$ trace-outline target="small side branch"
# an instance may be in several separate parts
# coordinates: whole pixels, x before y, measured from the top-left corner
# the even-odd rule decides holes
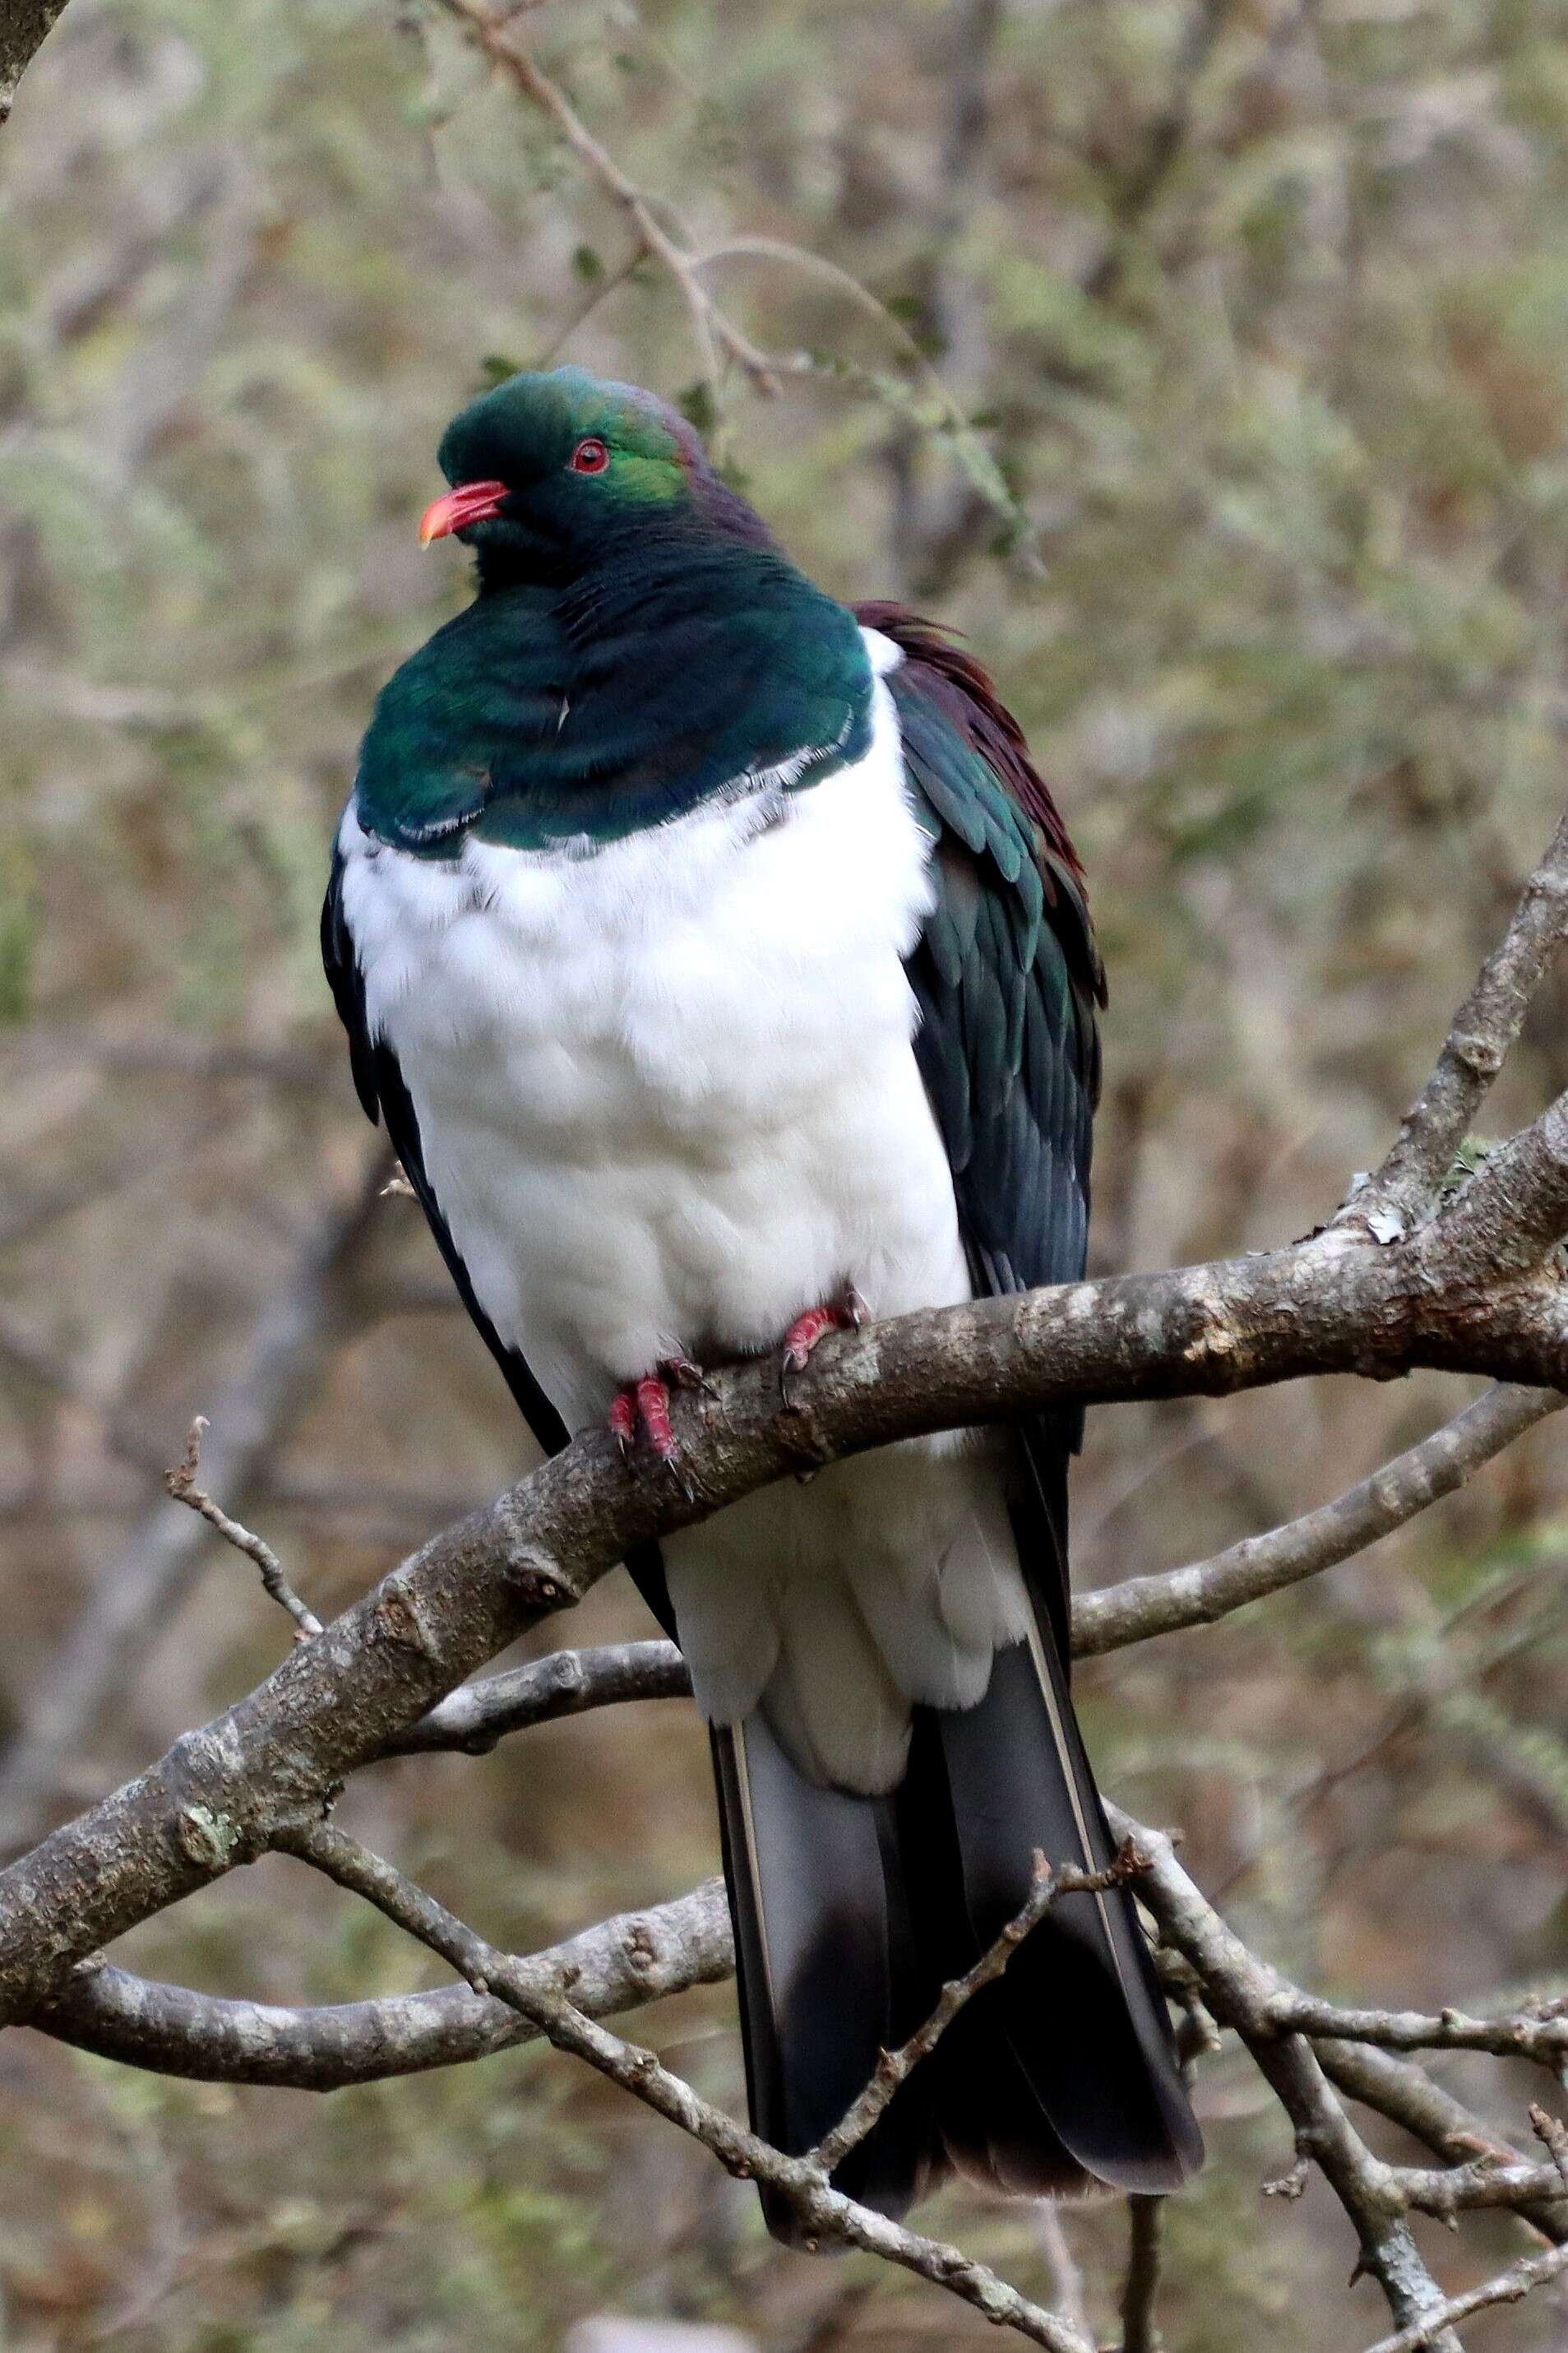
[[[541,1723],[612,1704],[689,1695],[690,1679],[684,1659],[673,1642],[652,1640],[558,1651],[521,1667],[462,1686],[385,1746],[384,1756],[455,1749],[471,1755],[489,1754],[503,1737]]]
[[[1499,2019],[1473,2018],[1451,2008],[1436,2015],[1346,2008],[1293,1990],[1270,1998],[1258,2021],[1278,2032],[1303,2032],[1310,2037],[1365,2042],[1392,2051],[1466,2050],[1534,2061],[1558,2076],[1568,2063],[1568,2018],[1551,2010],[1524,2010]]]
[[[1179,1629],[1209,1623],[1334,1566],[1398,1528],[1448,1493],[1535,1424],[1568,1404],[1563,1392],[1500,1384],[1430,1435],[1334,1501],[1266,1534],[1243,1539],[1206,1561],[1169,1572],[1134,1577],[1076,1599],[1073,1610],[1074,1656],[1093,1656]]]
[[[1404,1117],[1397,1138],[1372,1179],[1340,1210],[1335,1224],[1384,1240],[1409,1234],[1423,1220],[1521,1028],[1530,1001],[1568,929],[1568,818],[1565,813],[1539,864],[1529,878],[1502,939],[1487,960],[1458,1011],[1430,1078]]]
[[[461,1985],[339,2004],[296,2008],[223,1997],[142,1978],[104,1962],[87,1963],[72,1976],[55,2002],[32,2022],[55,2038],[119,2062],[189,2079],[329,2091],[470,2063],[535,2040],[542,2030],[512,2006]],[[613,2015],[732,1975],[734,1956],[723,1882],[714,1878],[668,1904],[613,1916],[529,1959],[549,1981],[570,1983],[574,2005],[591,2018]]]
[[[789,2158],[716,2108],[663,2066],[653,2052],[624,2042],[577,2009],[556,1976],[496,1948],[388,1864],[328,1824],[319,1822],[283,1832],[276,1843],[369,1902],[459,1973],[476,1993],[497,1996],[531,2020],[556,2047],[572,2052],[708,2147],[734,2176],[762,2180],[788,2198],[806,2232],[816,2238],[834,2238],[885,2258],[942,2287],[1051,2353],[1093,2353],[1088,2337],[950,2245],[921,2237],[831,2189],[814,2158]]]
[[[1372,2046],[1324,2040],[1313,2042],[1314,2052],[1323,2071],[1340,2091],[1393,2122],[1448,2163],[1458,2163],[1479,2152],[1493,2156],[1500,2164],[1513,2164],[1519,2153],[1469,2109],[1415,2064]],[[1521,2200],[1516,2209],[1522,2218],[1553,2244],[1568,2240],[1568,2201],[1549,2195],[1539,2200]]]
[[[1448,2300],[1417,2322],[1377,2341],[1369,2353],[1418,2353],[1437,2344],[1442,2334],[1454,2324],[1476,2313],[1506,2303],[1518,2303],[1534,2289],[1568,2272],[1568,2245],[1522,2259],[1485,2284]]]
[[[263,1588],[294,1620],[297,1641],[321,1634],[323,1625],[293,1589],[278,1557],[263,1538],[226,1514],[209,1493],[197,1484],[202,1435],[208,1426],[207,1417],[197,1415],[191,1423],[183,1461],[164,1471],[164,1486],[170,1497],[195,1511],[231,1546],[253,1562],[259,1570]]]
[[[1003,1974],[1019,1946],[1061,1895],[1076,1893],[1101,1893],[1149,1868],[1148,1860],[1129,1836],[1110,1867],[1094,1873],[1068,1867],[1053,1870],[1040,1852],[1035,1852],[1032,1891],[1021,1911],[1005,1926],[990,1947],[963,1977],[945,1983],[933,2011],[913,2035],[894,2051],[882,2051],[870,2080],[838,2123],[818,2145],[813,2155],[823,2174],[829,2177],[872,2130],[896,2093],[933,2050],[957,2017],[980,1990]]]
[[[1409,2179],[1372,2154],[1351,2125],[1305,2037],[1294,2031],[1280,2035],[1269,2022],[1270,2009],[1286,1988],[1274,1971],[1254,1956],[1208,1904],[1179,1864],[1169,1839],[1134,1824],[1113,1806],[1106,1808],[1112,1828],[1137,1838],[1150,1859],[1140,1892],[1163,1935],[1196,1972],[1215,2019],[1237,2031],[1293,2123],[1299,2156],[1318,2166],[1358,2233],[1361,2270],[1377,2281],[1400,2327],[1426,2327],[1435,2353],[1462,2353],[1458,2340],[1442,2316],[1443,2295],[1417,2249],[1408,2221]]]

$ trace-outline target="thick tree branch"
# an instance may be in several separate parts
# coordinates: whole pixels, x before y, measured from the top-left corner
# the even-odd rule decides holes
[[[540,2029],[509,2004],[462,1987],[301,2009],[221,1998],[140,1978],[106,1964],[88,1964],[68,1979],[58,2000],[33,2021],[54,2037],[123,2063],[184,2077],[322,2091],[464,2063],[537,2039]],[[527,1967],[571,1984],[574,2004],[591,2018],[612,2015],[733,1974],[731,1925],[721,1881],[713,1879],[669,1904],[615,1916],[527,1960]]]
[[[64,9],[67,0],[0,0],[0,128],[7,121],[22,76]]]
[[[1073,1656],[1096,1656],[1173,1630],[1210,1623],[1349,1558],[1457,1490],[1517,1438],[1568,1403],[1560,1392],[1500,1385],[1430,1435],[1334,1501],[1265,1534],[1242,1540],[1205,1562],[1130,1579],[1073,1600]],[[509,1735],[553,1718],[628,1700],[689,1695],[689,1676],[678,1648],[666,1641],[558,1651],[521,1668],[465,1686],[387,1746],[388,1756],[436,1749],[487,1754]]]
[[[1492,1151],[1459,1193],[1443,1222],[1446,1262],[1450,1281],[1495,1281],[1499,1276],[1535,1268],[1563,1238],[1563,1203],[1568,1197],[1568,1093],[1559,1097],[1534,1122]]]
[[[1228,1392],[1314,1371],[1400,1372],[1418,1364],[1568,1381],[1568,1289],[1546,1274],[1449,1298],[1441,1289],[1441,1225],[1405,1250],[1348,1250],[1333,1236],[1233,1261],[1059,1288],[904,1317],[825,1343],[794,1407],[781,1410],[772,1367],[755,1364],[718,1372],[710,1394],[681,1400],[689,1498],[644,1462],[626,1469],[607,1436],[588,1434],[491,1507],[432,1540],[235,1707],[180,1742],[155,1766],[0,1873],[0,2021],[24,2017],[75,1962],[156,1910],[258,1852],[530,1625],[580,1599],[633,1545],[687,1524],[777,1476],[892,1440],[1057,1402]]]

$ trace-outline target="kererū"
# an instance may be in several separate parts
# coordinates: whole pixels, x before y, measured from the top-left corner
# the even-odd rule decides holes
[[[365,1111],[384,1121],[464,1302],[546,1451],[596,1419],[679,1465],[668,1391],[706,1366],[777,1350],[798,1379],[816,1339],[834,1325],[1078,1278],[1083,1271],[1102,980],[1079,864],[1049,793],[984,671],[940,630],[889,603],[847,608],[804,577],[675,412],[644,391],[566,368],[507,380],[458,416],[438,451],[449,489],[424,515],[424,540],[456,533],[478,557],[477,596],[396,671],[378,700],[339,836],[323,920],[324,954]],[[654,1613],[682,1649],[711,1736],[752,2123],[786,2152],[808,2149],[1028,1897],[1033,1856],[1100,1868],[1113,1851],[1068,1694],[1067,1472],[1079,1421],[1058,1410],[1016,1424],[904,1442],[750,1496],[628,1564]],[[1203,2155],[1134,1903],[1122,1888],[1062,1897],[901,2090],[835,2179],[892,2215],[951,2169],[1004,2193],[1171,2189]]]

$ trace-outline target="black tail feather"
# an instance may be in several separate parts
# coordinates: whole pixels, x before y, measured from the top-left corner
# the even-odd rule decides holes
[[[896,1845],[891,1800],[858,1798],[815,1786],[795,1771],[763,1717],[754,1715],[740,1726],[713,1728],[712,1744],[727,1883],[734,1926],[749,2105],[754,2129],[788,2154],[804,2154],[835,2126],[872,2074],[880,2051],[901,2041],[921,2021],[925,1986],[917,1975]],[[924,2086],[910,2085],[836,2175],[836,2185],[887,2214],[900,2215],[923,2192],[936,2151],[932,2121]],[[791,2209],[763,2189],[762,2200],[771,2231],[788,2242],[800,2236]]]
[[[1103,1868],[1114,1852],[1071,1708],[1048,1618],[1030,1641],[999,1652],[985,1697],[969,1711],[916,1710],[909,1771],[891,1797],[869,1799],[816,1787],[798,1773],[761,1716],[712,1735],[727,1876],[735,1926],[749,2095],[754,2128],[791,2154],[811,2147],[837,2121],[872,2073],[879,2050],[904,2039],[932,2009],[943,1981],[968,1969],[1027,1900],[1036,1850],[1053,1862]],[[897,2216],[951,2167],[1001,2192],[1038,2197],[1102,2186],[1143,2192],[1172,2189],[1202,2160],[1202,2144],[1174,2062],[1168,2018],[1131,1895],[1119,1889],[1060,1897],[998,1978],[973,2000],[837,2176],[837,2187]],[[799,2237],[786,2207],[764,2194],[764,2212],[777,2236]]]

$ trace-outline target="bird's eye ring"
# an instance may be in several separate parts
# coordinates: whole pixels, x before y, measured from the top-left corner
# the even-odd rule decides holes
[[[571,470],[579,473],[592,475],[602,473],[609,466],[610,453],[605,441],[595,437],[590,437],[579,442],[573,453],[570,462]]]

